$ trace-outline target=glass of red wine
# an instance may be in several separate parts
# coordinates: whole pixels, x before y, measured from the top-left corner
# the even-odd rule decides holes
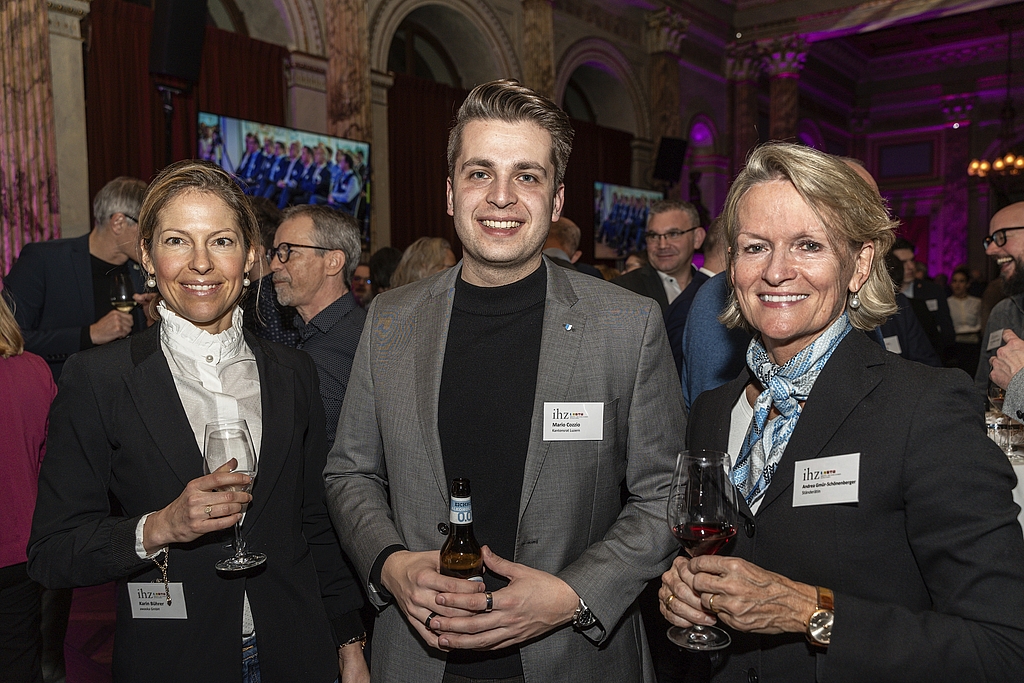
[[[730,478],[731,462],[729,454],[715,451],[702,450],[679,452],[669,495],[668,522],[672,533],[690,557],[718,553],[735,534],[738,515],[736,492]],[[729,635],[722,629],[710,626],[694,625],[686,629],[676,626],[669,628],[667,636],[676,645],[694,651],[707,651],[723,649],[731,643]]]

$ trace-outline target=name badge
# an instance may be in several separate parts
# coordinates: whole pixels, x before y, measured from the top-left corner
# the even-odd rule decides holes
[[[171,603],[169,606],[163,582],[154,582],[144,583],[127,583],[131,605],[132,617],[136,619],[187,619],[187,613],[182,582],[169,583]]]
[[[859,463],[860,453],[835,456],[795,462],[793,507],[846,503],[857,503],[859,494]]]
[[[551,441],[570,440],[599,441],[603,439],[603,420],[604,404],[600,402],[568,403],[544,402],[543,441]]]
[[[902,353],[901,346],[897,334],[883,338],[884,345],[887,350],[898,355]]]
[[[931,312],[936,312],[938,309],[938,303],[937,299],[927,299],[925,302],[927,309]]]
[[[1002,345],[1002,335],[1005,328],[1001,328],[993,331],[989,336],[986,350],[991,351],[998,348]]]

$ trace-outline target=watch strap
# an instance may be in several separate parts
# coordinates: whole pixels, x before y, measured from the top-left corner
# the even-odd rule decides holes
[[[818,586],[816,586],[817,596],[817,610],[823,610],[834,611],[834,594],[830,589]]]

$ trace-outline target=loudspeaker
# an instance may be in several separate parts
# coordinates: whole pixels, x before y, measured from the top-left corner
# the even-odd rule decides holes
[[[662,137],[658,149],[653,176],[655,180],[678,182],[679,180],[688,145],[687,141],[679,138]]]
[[[198,83],[207,16],[207,0],[154,0],[154,11],[149,70],[151,74],[171,76],[193,84]]]

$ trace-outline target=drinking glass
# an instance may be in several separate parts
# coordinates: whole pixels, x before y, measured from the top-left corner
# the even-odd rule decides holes
[[[988,388],[988,398],[990,403],[995,411],[1002,413],[1002,410],[1005,397],[1005,390],[993,381],[989,379]]]
[[[692,557],[718,553],[735,534],[738,512],[735,486],[730,479],[731,460],[727,453],[702,450],[698,451],[683,451],[678,454],[669,496],[668,511],[668,523],[673,534],[684,550]],[[668,629],[668,638],[678,646],[695,651],[707,651],[723,649],[731,643],[729,635],[722,629],[710,626],[694,625],[685,629],[675,626]]]
[[[227,487],[223,490],[251,492],[252,483],[257,473],[257,463],[248,427],[245,420],[211,422],[205,427],[204,471],[208,474],[213,472],[232,459],[237,460],[234,471],[250,475],[250,484]],[[240,529],[241,519],[234,526],[235,542],[235,555],[215,563],[216,569],[224,571],[236,571],[248,569],[258,566],[266,561],[266,554],[247,551]]]
[[[122,272],[114,274],[111,281],[110,294],[110,298],[112,307],[122,312],[131,313],[137,304],[133,297],[135,292],[132,281],[128,273]]]

